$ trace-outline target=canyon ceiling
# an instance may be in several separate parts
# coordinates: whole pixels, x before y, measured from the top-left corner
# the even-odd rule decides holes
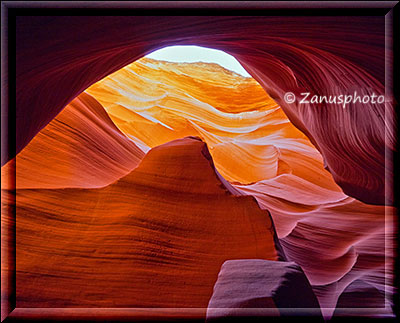
[[[384,308],[392,293],[393,191],[393,154],[395,149],[394,106],[390,86],[385,79],[385,17],[361,16],[288,17],[270,16],[98,16],[16,16],[16,148],[2,155],[2,177],[3,213],[16,212],[17,303],[18,307],[102,307],[196,307],[206,309],[212,294],[219,303],[217,286],[233,275],[236,269],[219,270],[226,259],[250,259],[295,262],[300,269],[285,267],[289,276],[296,270],[308,280],[307,293],[315,294],[325,319],[335,315],[335,309],[357,307]],[[212,64],[170,63],[141,58],[150,52],[171,45],[196,45],[223,50],[236,58],[254,79],[243,77]],[[323,95],[355,92],[385,94],[385,103],[354,103],[344,109],[338,104],[286,103],[283,95],[289,91],[298,96],[304,92]],[[366,306],[357,293],[372,295]],[[7,180],[16,171],[15,183]]]

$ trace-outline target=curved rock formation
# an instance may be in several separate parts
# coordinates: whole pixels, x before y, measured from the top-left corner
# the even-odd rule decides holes
[[[261,207],[270,211],[287,259],[298,263],[315,289],[323,305],[323,312],[326,317],[330,316],[342,291],[355,279],[372,282],[382,294],[386,287],[381,280],[390,274],[390,270],[385,271],[385,224],[392,209],[388,207],[368,205],[353,199],[344,194],[334,181],[330,173],[324,169],[323,159],[312,143],[297,129],[293,126],[277,104],[253,81],[211,64],[180,64],[141,59],[98,82],[86,91],[101,102],[118,128],[139,145],[151,147],[185,135],[201,136],[208,145],[218,171],[242,193],[255,196]],[[235,103],[241,100],[244,111],[240,111]],[[214,100],[220,93],[225,93],[224,99]],[[328,288],[332,283],[339,288]],[[245,93],[255,93],[248,98]]]
[[[339,193],[341,189],[332,181],[330,173],[323,169],[321,156],[308,139],[290,123],[280,107],[269,96],[254,79],[243,77],[213,64],[182,64],[163,62],[147,59],[141,59],[98,82],[85,91],[91,95],[103,105],[118,128],[139,145],[153,147],[175,139],[190,135],[200,136],[207,142],[216,165],[222,176],[229,181],[247,184],[289,173],[301,177],[305,177],[317,185]]]
[[[74,100],[34,138],[16,158],[16,188],[54,188],[77,187],[90,188],[104,186],[127,174],[138,165],[145,153],[117,129],[104,109],[96,99],[83,92],[79,97]],[[8,164],[2,170],[2,177],[7,178],[9,176]],[[7,182],[5,180],[3,188],[8,188]]]
[[[384,17],[376,17],[306,17],[218,17],[212,16],[193,17],[183,16],[175,17],[172,25],[169,16],[146,17],[136,16],[134,20],[130,17],[25,17],[17,17],[16,43],[17,83],[17,153],[73,99],[88,87],[113,72],[156,49],[173,44],[193,44],[221,49],[235,56],[283,109],[295,126],[307,135],[320,151],[335,180],[347,194],[367,203],[378,204],[392,203],[391,185],[392,171],[390,155],[394,148],[393,112],[391,92],[388,92],[387,102],[383,104],[353,104],[344,110],[340,105],[286,104],[282,98],[287,91],[297,94],[305,91],[319,95],[352,93],[353,89],[378,95],[383,94],[385,56]],[[6,156],[2,164],[15,156]],[[147,27],[151,18],[151,29]]]
[[[57,306],[98,306],[206,307],[221,264],[227,259],[256,258],[277,260],[272,223],[266,208],[270,213],[286,259],[298,263],[312,286],[325,318],[345,307],[358,304],[359,292],[371,291],[369,303],[381,305],[385,296],[383,312],[390,315],[392,271],[393,208],[383,205],[392,203],[392,153],[394,149],[393,104],[389,85],[385,104],[349,104],[345,110],[339,104],[288,104],[282,99],[285,92],[325,95],[351,94],[355,91],[382,94],[384,81],[384,23],[381,17],[280,17],[174,17],[174,26],[169,17],[17,17],[17,114],[16,160],[17,180],[17,303],[18,307]],[[221,49],[235,56],[263,87],[266,93],[252,80],[245,79],[212,65],[203,65],[197,79],[188,75],[194,71],[193,65],[176,65],[145,60],[126,66],[152,50],[173,44],[193,44]],[[5,219],[14,206],[12,190],[4,190],[2,194]],[[184,136],[198,136],[210,146],[209,154],[201,140],[193,138],[169,142]],[[2,175],[14,172],[13,160],[2,168]],[[208,81],[211,74],[219,75],[217,82]],[[15,157],[10,154],[2,163]]]
[[[254,79],[243,77],[213,64],[182,64],[163,62],[147,59],[141,59],[98,82],[85,91],[102,104],[118,128],[141,147],[153,147],[184,136],[193,135],[202,137],[209,147],[217,168],[223,177],[232,183],[249,184],[286,175],[290,178],[303,178],[325,191],[323,199],[325,202],[330,194],[335,201],[346,198],[339,188],[333,181],[330,173],[324,169],[321,156],[306,136],[294,127],[277,104],[260,86]],[[310,191],[319,189],[311,186]],[[296,196],[302,193],[296,192]]]
[[[341,308],[377,308],[385,306],[385,298],[383,294],[379,292],[376,288],[369,284],[362,281],[356,280],[346,288],[339,298],[337,306],[338,306],[339,312]]]
[[[215,169],[211,176],[232,195],[253,195],[263,209],[270,210],[286,259],[299,264],[312,285],[326,318],[331,315],[342,292],[355,280],[371,284],[382,294],[388,287],[384,281],[391,273],[389,252],[385,256],[385,222],[390,226],[388,215],[393,210],[389,207],[367,205],[345,195],[333,180],[331,175],[324,167],[322,157],[307,137],[292,125],[282,110],[254,80],[242,77],[213,64],[178,64],[142,59],[111,75],[89,88],[69,105],[45,128],[33,140],[17,157],[17,204],[31,204],[30,212],[48,212],[44,204],[57,205],[61,202],[46,194],[35,201],[31,196],[21,199],[27,191],[20,188],[84,188],[103,187],[126,175],[135,167],[146,151],[153,157],[140,167],[158,178],[159,193],[153,192],[154,198],[170,190],[192,191],[193,195],[208,192],[208,168],[194,170],[179,166],[186,157],[183,150],[174,156],[172,148],[177,149],[181,141],[169,141],[186,136],[199,136],[212,149],[204,155]],[[160,143],[168,146],[170,162],[161,167],[156,157]],[[130,196],[125,194],[114,201],[115,209],[130,202]],[[138,185],[142,177],[146,187],[149,178],[137,170],[140,177],[128,176]],[[160,180],[166,171],[182,181],[173,182]],[[85,189],[72,194],[67,200],[72,203],[73,198],[85,199]],[[89,199],[77,208],[88,211],[94,206],[87,206]],[[70,214],[74,210],[66,209],[61,213]],[[109,196],[119,195],[118,189]],[[349,300],[344,297],[340,304]],[[1,170],[6,173],[8,165]],[[195,181],[198,188],[192,187]]]
[[[276,260],[277,254],[274,245],[274,231],[268,212],[261,210],[253,197],[232,195],[227,188],[219,179],[205,144],[197,138],[187,138],[173,141],[150,150],[138,167],[126,176],[103,188],[91,189],[74,188],[64,189],[17,189],[17,287],[17,307],[168,307],[181,308],[188,307],[203,308],[204,316],[221,264],[228,259],[254,258]]]

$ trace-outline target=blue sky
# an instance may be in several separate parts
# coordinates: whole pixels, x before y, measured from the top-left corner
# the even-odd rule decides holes
[[[222,51],[198,46],[188,46],[169,46],[153,52],[145,57],[147,57],[152,59],[161,60],[172,62],[199,62],[214,63],[218,64],[227,69],[235,72],[246,77],[251,77],[234,57]]]

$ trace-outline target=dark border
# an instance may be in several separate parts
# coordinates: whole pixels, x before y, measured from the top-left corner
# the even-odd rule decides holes
[[[169,1],[31,1],[3,1],[1,5],[1,81],[1,156],[15,155],[16,112],[15,107],[16,88],[15,83],[15,42],[16,16],[33,15],[50,15],[54,16],[69,15],[75,16],[90,15],[120,16],[133,15],[217,15],[292,16],[385,16],[392,13],[393,47],[393,55],[399,54],[398,48],[399,32],[399,1],[393,1],[206,1],[189,1],[185,2]],[[58,321],[102,321],[107,322],[148,321],[205,321],[196,315],[196,311],[181,311],[179,315],[168,309],[119,309],[115,308],[47,309],[28,309],[16,308],[15,281],[15,210],[11,210],[9,215],[2,214],[1,230],[2,268],[1,285],[8,298],[1,305],[1,321],[11,322],[28,320],[41,322]],[[396,103],[400,102],[398,90],[400,86],[398,73],[393,72],[393,90]],[[394,297],[394,312],[398,318],[400,303],[397,291]],[[399,62],[393,59],[393,71],[400,71]],[[399,268],[398,243],[395,258],[395,268]],[[369,321],[373,318],[350,318],[357,322]],[[398,172],[394,169],[394,183],[400,181]],[[10,185],[15,188],[15,176],[8,179]],[[395,190],[395,206],[398,210],[398,190]],[[394,287],[400,285],[399,276],[395,275]],[[397,152],[393,157],[395,166],[399,161]],[[4,265],[10,269],[3,273]],[[243,322],[248,322],[249,318],[243,317]],[[281,321],[285,318],[273,318]],[[12,198],[15,203],[15,193]],[[313,318],[307,316],[307,321]],[[375,317],[380,320],[385,317]],[[4,197],[2,191],[2,204]]]
[[[400,5],[398,2],[390,12],[392,15],[391,20],[392,18],[393,55],[392,59],[393,69],[392,67],[393,75],[393,92],[395,107],[397,107],[395,114],[395,129],[396,137],[395,150],[393,156],[393,165],[399,165],[400,165],[399,152],[398,129],[400,94],[400,74],[399,76],[400,64],[398,59],[400,56],[399,48],[400,32]],[[394,178],[394,208],[395,206],[394,226],[397,236],[397,240],[395,240],[396,245],[394,247],[395,256],[394,265],[395,272],[394,279],[394,284],[395,289],[394,298],[394,304],[393,309],[396,316],[398,319],[400,316],[400,296],[399,292],[400,284],[400,261],[399,257],[400,253],[400,243],[399,238],[400,230],[399,211],[400,207],[399,202],[400,192],[399,188],[400,178],[399,169],[394,166],[394,170],[393,174]]]

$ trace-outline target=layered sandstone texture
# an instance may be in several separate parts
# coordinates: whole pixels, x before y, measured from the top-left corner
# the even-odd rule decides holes
[[[192,307],[205,309],[212,294],[213,287],[222,263],[228,259],[260,258],[273,260],[277,258],[275,247],[273,226],[268,212],[260,209],[255,199],[251,196],[233,195],[219,178],[214,167],[206,145],[199,138],[189,137],[172,141],[150,150],[136,169],[120,179],[102,188],[18,189],[16,199],[17,229],[16,278],[17,307]]]
[[[248,71],[282,108],[293,124],[305,134],[321,153],[336,183],[350,196],[371,204],[392,204],[391,183],[393,176],[391,157],[394,147],[393,97],[389,83],[385,84],[385,56],[390,60],[391,48],[385,48],[385,30],[384,17],[312,17],[288,17],[270,16],[266,17],[204,16],[179,16],[172,18],[167,16],[103,17],[42,17],[21,17],[16,20],[16,130],[16,150],[4,150],[2,165],[19,153],[32,139],[43,128],[69,103],[92,84],[152,51],[170,45],[196,45],[220,49],[236,57]],[[385,103],[350,104],[348,109],[343,109],[340,104],[329,103],[324,105],[288,103],[283,100],[285,92],[292,92],[297,95],[304,91],[319,95],[333,95],[346,94],[355,90],[359,93],[386,95]],[[84,30],[84,35],[77,37]]]
[[[347,196],[335,182],[330,172],[325,169],[322,156],[308,138],[291,123],[281,108],[254,79],[243,77],[213,64],[181,64],[142,59],[105,78],[88,89],[72,102],[32,140],[16,159],[18,257],[17,270],[19,300],[23,306],[49,306],[53,303],[77,306],[74,297],[92,307],[98,302],[105,306],[117,301],[130,306],[206,307],[221,264],[226,260],[241,258],[277,259],[276,249],[282,248],[281,258],[295,262],[302,268],[316,295],[326,317],[332,315],[337,302],[343,307],[356,303],[360,295],[347,288],[356,280],[378,290],[371,304],[385,306],[385,278],[390,274],[389,257],[385,260],[385,224],[389,225],[390,207],[368,205]],[[200,286],[184,277],[187,260],[191,262],[199,258],[197,265],[199,283],[205,290],[195,290]],[[123,293],[115,293],[121,282],[141,276],[135,271],[129,273],[130,266],[144,274]],[[74,293],[66,293],[59,283],[60,278],[49,276],[51,271],[61,271],[67,287],[75,280]],[[188,289],[185,294],[199,294],[185,301],[174,295],[182,284]],[[147,288],[159,284],[164,294],[164,303]],[[43,291],[47,296],[38,300],[34,297],[45,286],[49,286],[50,291]],[[1,169],[5,176],[11,166],[10,162]],[[279,247],[273,241],[274,230],[279,240]],[[102,274],[108,282],[98,283]],[[198,253],[205,253],[204,263]],[[182,276],[182,282],[171,277]],[[213,249],[219,256],[208,254]],[[154,278],[146,270],[155,271]]]
[[[293,125],[277,103],[261,87],[254,79],[244,77],[224,69],[218,65],[198,63],[194,64],[156,61],[144,58],[107,77],[85,91],[101,102],[118,128],[145,150],[173,139],[188,135],[199,136],[206,142],[219,173],[242,193],[255,196],[260,206],[270,211],[287,260],[293,261],[301,266],[316,292],[326,315],[331,314],[340,295],[350,283],[359,278],[366,282],[372,282],[381,293],[385,293],[385,280],[391,273],[386,266],[391,262],[389,250],[385,252],[385,239],[390,239],[390,232],[384,225],[391,225],[393,209],[389,207],[368,205],[346,195],[336,183],[324,164],[323,157],[307,137]],[[379,297],[382,308],[386,303]]]
[[[391,186],[392,170],[391,155],[394,150],[393,108],[390,87],[384,88],[385,44],[383,21],[380,17],[287,17],[283,22],[281,17],[175,17],[173,26],[169,17],[17,17],[17,55],[16,150],[2,155],[2,223],[13,223],[14,207],[16,211],[17,307],[113,307],[117,306],[160,307],[207,307],[222,263],[232,259],[284,259],[300,266],[311,286],[325,318],[361,304],[391,314],[393,238],[394,234]],[[131,63],[153,50],[172,44],[192,44],[221,49],[234,55],[255,79],[244,78],[215,65],[203,64],[175,64],[145,59]],[[385,104],[350,104],[345,110],[339,105],[288,104],[283,99],[285,93],[340,94],[355,90],[360,93],[366,90],[378,94],[387,93]],[[10,180],[16,169],[16,182]]]

